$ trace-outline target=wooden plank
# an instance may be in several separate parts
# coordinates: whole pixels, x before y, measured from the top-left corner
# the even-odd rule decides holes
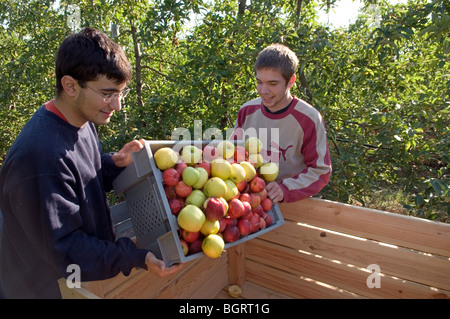
[[[79,288],[69,288],[67,285],[66,280],[65,278],[61,278],[58,280],[58,284],[60,289],[61,295],[63,299],[99,299],[100,297],[94,294],[90,291],[85,288],[81,287]]]
[[[155,298],[159,292],[183,275],[189,272],[192,267],[194,267],[199,260],[194,260],[185,264],[183,269],[174,274],[161,278],[149,271],[143,270],[137,270],[134,276],[126,277],[120,274],[121,278],[116,279],[118,283],[120,279],[125,279],[119,282],[121,283],[105,294],[105,298],[112,299],[118,298],[119,299],[144,299]],[[108,286],[107,282],[104,286]]]
[[[246,242],[241,244],[231,247],[227,249],[228,263],[228,279],[230,284],[233,285],[233,284],[241,286],[245,283],[245,271],[246,249]]]
[[[157,298],[184,298],[188,299],[193,297],[198,298],[213,298],[224,286],[228,282],[227,273],[227,256],[224,252],[221,257],[214,259],[205,256],[201,257],[197,263],[181,276],[174,280],[157,295]],[[210,282],[210,278],[218,274],[221,279],[214,282]]]
[[[362,298],[358,295],[313,279],[292,274],[251,260],[247,260],[247,281],[251,282],[291,297],[299,299],[311,298],[312,299],[345,299]]]
[[[314,198],[309,198],[297,202],[289,203],[281,203],[279,206],[284,218],[290,220],[305,223],[316,226],[346,233],[391,244],[449,257],[450,257],[450,224],[436,222],[418,218],[350,205]]]
[[[224,289],[219,292],[215,297],[215,299],[291,299],[293,298],[288,296],[259,285],[246,281],[241,287],[242,293],[240,297],[231,297],[228,293],[228,289],[229,285],[226,285]]]
[[[360,238],[304,224],[286,221],[284,225],[261,236],[260,238],[299,250],[306,251],[337,261],[365,268],[372,264],[378,264],[382,273],[450,291],[450,259],[445,257],[422,253],[417,251]]]
[[[247,248],[247,258],[256,262],[270,266],[296,275],[303,276],[347,290],[369,298],[421,299],[426,298],[450,298],[450,292],[439,289],[434,289],[424,285],[382,274],[380,278],[380,284],[379,288],[369,288],[366,283],[368,278],[372,273],[366,269],[320,256],[305,251],[301,251],[258,239],[249,242]]]

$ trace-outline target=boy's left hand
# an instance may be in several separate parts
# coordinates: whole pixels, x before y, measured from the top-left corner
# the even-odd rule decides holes
[[[143,148],[144,146],[144,140],[142,139],[140,140],[134,140],[124,145],[120,151],[116,153],[112,156],[114,163],[117,167],[125,167],[131,164],[133,160],[131,154],[132,152],[136,152]]]
[[[281,188],[277,182],[273,181],[266,185],[266,189],[268,194],[268,196],[274,203],[282,201],[284,197],[284,194]]]

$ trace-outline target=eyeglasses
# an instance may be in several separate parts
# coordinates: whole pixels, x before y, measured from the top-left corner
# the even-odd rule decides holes
[[[85,86],[87,87],[97,94],[102,97],[104,102],[107,103],[109,103],[113,101],[113,100],[117,98],[122,99],[126,97],[130,91],[130,88],[126,88],[120,92],[110,93],[103,93],[98,91],[91,87],[87,85]]]

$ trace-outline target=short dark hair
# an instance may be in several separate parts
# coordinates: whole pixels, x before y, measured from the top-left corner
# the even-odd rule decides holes
[[[270,69],[280,71],[284,79],[288,82],[297,71],[299,61],[295,53],[287,47],[281,44],[276,43],[268,46],[259,53],[255,62],[254,67],[255,72],[261,69]]]
[[[57,94],[62,90],[61,80],[63,76],[68,75],[72,76],[83,87],[85,81],[95,81],[98,77],[103,75],[110,79],[120,83],[130,83],[132,76],[132,67],[128,60],[122,47],[112,40],[104,33],[93,28],[87,27],[82,30],[78,33],[69,35],[62,43],[58,50],[55,69]]]

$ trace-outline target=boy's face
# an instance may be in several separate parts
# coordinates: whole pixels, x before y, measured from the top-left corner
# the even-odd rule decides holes
[[[280,110],[285,107],[290,103],[291,99],[290,89],[295,81],[295,75],[291,78],[288,84],[279,71],[271,69],[260,69],[256,71],[257,91],[261,98],[262,98],[263,104],[273,112]]]
[[[74,108],[73,110],[75,117],[79,123],[83,123],[82,125],[88,121],[98,125],[107,124],[115,111],[121,111],[121,101],[119,97],[114,98],[108,102],[103,101],[107,95],[121,92],[125,89],[126,85],[125,83],[119,84],[103,76],[95,81],[90,81],[86,82],[84,88],[79,87],[79,93],[74,102]]]

